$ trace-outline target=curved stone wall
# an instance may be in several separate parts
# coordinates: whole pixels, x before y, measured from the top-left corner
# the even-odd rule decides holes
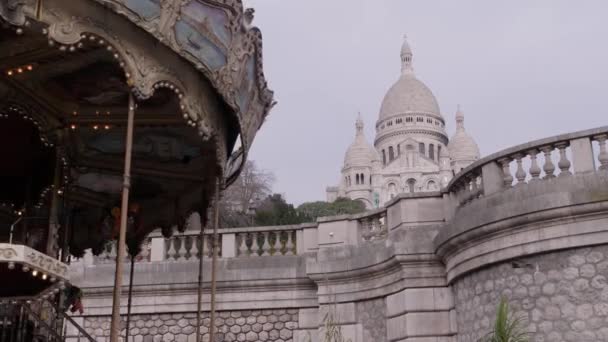
[[[526,319],[531,341],[594,341],[608,341],[608,245],[554,252],[520,259],[491,266],[458,278],[453,284],[458,330],[457,342],[473,342],[490,331],[496,312],[496,307],[501,296],[506,297],[515,312]]]
[[[224,311],[218,312],[218,316],[215,320],[218,331],[216,336],[219,341],[265,341],[292,342],[294,332],[298,327],[298,309],[275,309],[273,310],[258,310]],[[196,326],[197,322],[196,313],[174,313],[172,314],[155,314],[135,315],[131,318],[130,335],[134,342],[155,342],[159,341],[168,342],[174,341],[179,342],[196,342]],[[84,329],[98,341],[109,341],[110,329],[110,316],[88,317],[84,320]],[[209,328],[210,322],[209,313],[205,311],[202,315],[201,331],[203,335],[203,341],[209,341]],[[125,335],[125,322],[121,321],[121,336]]]

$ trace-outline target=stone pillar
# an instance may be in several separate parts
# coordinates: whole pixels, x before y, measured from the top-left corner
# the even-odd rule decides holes
[[[482,166],[482,178],[484,193],[484,197],[500,191],[504,188],[504,179],[503,172],[500,166],[495,162],[491,162]]]
[[[236,248],[236,234],[232,233],[224,233],[226,234],[222,234],[221,244],[222,244],[221,248],[222,252],[222,258],[231,258],[236,257],[237,253]]]
[[[151,238],[150,247],[150,261],[152,262],[159,261],[163,261],[165,258],[165,239],[162,237],[154,237],[156,238]]]
[[[572,154],[572,158],[574,173],[589,172],[595,171],[595,166],[593,153],[592,146],[591,142],[589,138],[582,138],[578,139],[570,140],[570,145]]]

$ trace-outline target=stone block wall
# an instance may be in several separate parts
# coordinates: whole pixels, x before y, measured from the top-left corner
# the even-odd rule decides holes
[[[262,341],[293,342],[294,331],[298,329],[298,309],[293,309],[267,310],[225,311],[218,312],[215,323],[217,327],[216,342],[247,341]],[[175,313],[173,314],[154,314],[132,315],[130,323],[130,335],[129,342],[196,342],[196,326],[197,322],[196,313]],[[99,317],[85,317],[84,322],[84,328],[99,342],[109,341],[110,329],[110,316],[101,316]],[[209,342],[209,330],[210,322],[209,313],[205,311],[202,315],[202,325],[203,341]],[[125,324],[123,320],[121,335],[125,335]]]
[[[565,341],[588,342],[608,341],[608,245],[554,252],[520,259],[515,261],[502,263],[474,272],[456,280],[453,285],[457,315],[458,335],[457,342],[473,342],[491,330],[498,302],[501,296],[508,298],[513,310],[524,318],[532,341]]]

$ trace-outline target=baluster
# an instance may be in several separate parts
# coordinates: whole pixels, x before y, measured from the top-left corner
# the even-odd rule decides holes
[[[477,176],[473,176],[471,180],[471,189],[472,195],[470,201],[472,201],[479,197],[479,190],[477,180]]]
[[[522,159],[524,158],[524,154],[519,153],[515,155],[514,155],[517,165],[517,169],[515,175],[515,176],[518,181],[515,186],[520,186],[525,184],[526,173],[524,169],[523,170]]]
[[[150,250],[151,244],[150,239],[147,239],[145,243],[143,244],[142,249],[140,253],[140,260],[145,262],[149,262],[150,260]]]
[[[200,254],[200,250],[199,246],[200,242],[199,235],[192,235],[191,238],[192,243],[190,251],[190,259],[198,260],[200,257],[199,252]]]
[[[555,169],[551,156],[554,149],[552,146],[545,146],[540,148],[540,149],[544,154],[545,158],[545,162],[543,168],[543,170],[545,173],[544,179],[548,179],[553,178],[555,177],[554,173]]]
[[[241,233],[237,234],[237,242],[239,245],[238,250],[239,256],[249,256],[249,251],[247,247],[247,233]]]
[[[182,261],[186,260],[186,252],[187,254],[186,246],[186,236],[180,235],[182,236],[176,236],[177,243],[179,243],[179,248],[178,250],[176,259],[180,261]]]
[[[174,237],[172,237],[165,240],[168,245],[167,254],[167,260],[173,261],[177,258],[176,257],[177,252],[174,245]]]
[[[483,178],[481,174],[481,173],[477,176],[476,181],[478,189],[478,196],[479,198],[485,196],[485,193],[483,185]]]
[[[210,257],[214,256],[213,255],[214,250],[213,249],[213,235],[206,235],[205,237],[206,247],[206,251],[205,256]]]
[[[480,197],[481,195],[481,191],[478,180],[479,178],[480,177],[476,174],[474,174],[471,181],[473,193],[473,197],[472,200],[474,200]]]
[[[608,170],[608,154],[606,141],[608,140],[608,135],[598,135],[600,136],[595,136],[594,139],[598,142],[600,151],[598,156],[598,160],[600,164],[599,169],[600,170]]]
[[[108,260],[111,261],[115,261],[117,257],[117,244],[116,242],[112,242],[110,246],[110,251],[108,256]]]
[[[249,249],[249,256],[254,257],[259,256],[258,251],[257,233],[255,232],[251,233],[248,233],[251,238],[251,245]]]
[[[284,255],[295,255],[295,246],[292,240],[292,235],[293,231],[287,231],[287,239],[285,245],[285,251]]]
[[[511,174],[510,168],[509,166],[512,160],[513,159],[507,158],[502,158],[497,161],[501,164],[503,175],[503,183],[505,188],[509,188],[512,187],[513,177]]]
[[[271,247],[269,243],[269,232],[262,232],[263,239],[262,254],[264,256],[271,255]]]
[[[530,182],[535,182],[540,180],[540,175],[542,170],[540,168],[538,164],[537,158],[538,150],[534,149],[533,149],[528,152],[530,156],[531,160],[531,165],[529,171],[532,178],[531,178]]]
[[[560,159],[558,163],[558,167],[559,167],[561,171],[559,175],[560,177],[573,175],[572,174],[569,170],[571,166],[571,162],[568,159],[566,153],[566,149],[569,145],[568,142],[563,142],[556,144],[556,146],[559,150],[560,155]]]
[[[217,254],[218,258],[221,258],[222,256],[222,239],[223,235],[221,234],[217,234],[217,242],[216,246],[217,250]]]

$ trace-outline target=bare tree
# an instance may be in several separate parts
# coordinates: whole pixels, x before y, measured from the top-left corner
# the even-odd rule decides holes
[[[222,212],[220,219],[223,227],[233,227],[249,225],[251,222],[248,218],[252,217],[251,209],[255,208],[264,199],[271,193],[275,178],[274,174],[268,171],[260,169],[254,161],[247,161],[236,181],[224,191],[221,202]]]

